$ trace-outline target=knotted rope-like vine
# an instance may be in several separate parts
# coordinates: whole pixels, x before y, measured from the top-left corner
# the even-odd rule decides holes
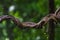
[[[49,22],[50,19],[54,20],[56,23],[59,19],[60,21],[60,8],[59,8],[54,12],[56,13],[50,14],[42,18],[38,23],[30,22],[21,22],[16,18],[10,15],[6,15],[0,16],[0,22],[3,22],[1,21],[9,19],[12,20],[18,27],[22,28],[24,27],[31,28],[42,28],[45,24]]]

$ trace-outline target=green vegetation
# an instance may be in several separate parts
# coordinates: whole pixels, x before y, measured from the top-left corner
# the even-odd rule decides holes
[[[17,18],[22,22],[29,21],[35,22],[39,22],[41,19],[42,18],[48,14],[49,14],[48,4],[48,0],[3,0],[5,1],[1,0],[0,3],[0,16],[5,15],[11,15]],[[6,20],[1,23],[0,24],[0,40],[10,40],[8,39],[15,40],[48,40],[48,35],[47,28],[48,24],[43,27],[43,29],[37,29],[31,28],[21,29],[16,26],[13,22],[9,20],[8,22],[8,19],[6,23]],[[55,31],[55,40],[60,40],[60,34],[59,36],[60,32],[60,25],[59,22],[56,26]],[[60,7],[60,0],[55,0],[55,4],[56,8]]]

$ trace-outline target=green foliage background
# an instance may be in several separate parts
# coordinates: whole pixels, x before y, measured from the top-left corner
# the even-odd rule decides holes
[[[6,11],[9,13],[6,14],[10,15],[11,15],[17,18],[22,22],[29,21],[36,22],[36,23],[40,21],[42,18],[48,14],[49,14],[48,4],[48,0],[1,0],[0,3],[0,16],[4,15],[5,14],[7,13],[4,13],[4,11],[5,11],[3,6],[6,5],[6,6],[8,10]],[[11,39],[12,37],[12,40],[48,40],[48,34],[47,30],[48,24],[43,27],[43,29],[39,29],[29,28],[21,29],[16,26],[12,21],[8,22],[7,23],[9,24],[6,24],[6,20],[1,23],[0,24],[0,40],[9,40],[10,38],[9,39],[9,33],[12,33],[10,35],[12,35]],[[59,36],[60,32],[60,25],[59,22],[56,26],[55,31],[55,40],[60,40],[60,34]],[[60,7],[60,0],[55,0],[55,4],[56,8]],[[9,8],[12,6],[14,6],[14,10],[9,11]],[[11,31],[13,32],[9,31],[9,32],[8,34],[7,30],[13,30]],[[8,26],[7,27],[7,25],[8,25]]]

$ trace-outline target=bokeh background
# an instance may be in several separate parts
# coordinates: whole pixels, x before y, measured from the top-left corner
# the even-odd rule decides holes
[[[19,19],[21,23],[22,22],[26,22],[27,21],[32,22],[36,22],[36,23],[40,21],[42,18],[48,14],[49,14],[49,8],[48,7],[49,3],[48,5],[48,0],[1,0],[0,3],[0,16],[5,15],[10,15],[14,16],[14,17]],[[18,25],[15,25],[12,21],[8,20],[7,19],[7,23],[6,20],[4,20],[4,21],[0,23],[0,40],[48,40],[48,29],[47,31],[48,24],[47,24],[41,29],[29,28],[21,29],[16,26]],[[55,28],[55,40],[60,40],[60,24],[58,23]],[[55,4],[56,10],[59,6],[60,8],[60,0],[55,0]]]

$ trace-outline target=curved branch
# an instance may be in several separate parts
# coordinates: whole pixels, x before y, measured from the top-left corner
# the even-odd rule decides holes
[[[10,19],[11,20],[19,27],[21,28],[26,27],[30,27],[34,28],[36,25],[36,23],[32,22],[25,22],[21,23],[18,19],[10,15],[2,15],[4,16],[0,16],[0,22],[2,22],[4,20]]]
[[[51,17],[52,15],[53,14],[45,16],[42,20],[37,23],[31,22],[25,22],[21,23],[18,19],[10,15],[6,15],[0,16],[0,22],[2,22],[4,20],[10,19],[11,20],[19,27],[21,28],[26,27],[30,28],[28,27],[35,28],[42,28],[42,26],[43,26],[51,19],[53,19],[53,17]]]
[[[56,23],[58,18],[59,20],[60,18],[60,8],[56,10],[55,14],[50,14],[41,19],[38,23],[30,22],[22,22],[22,23],[16,18],[10,15],[6,15],[0,16],[0,22],[3,22],[1,21],[9,19],[12,20],[18,27],[22,28],[26,27],[31,28],[29,27],[34,28],[41,28],[47,23],[49,23],[47,22],[51,19],[55,21]]]
[[[9,19],[12,20],[17,26],[22,27],[23,26],[21,22],[16,18],[10,15],[2,15],[4,16],[0,16],[0,22],[3,22],[1,21]]]

